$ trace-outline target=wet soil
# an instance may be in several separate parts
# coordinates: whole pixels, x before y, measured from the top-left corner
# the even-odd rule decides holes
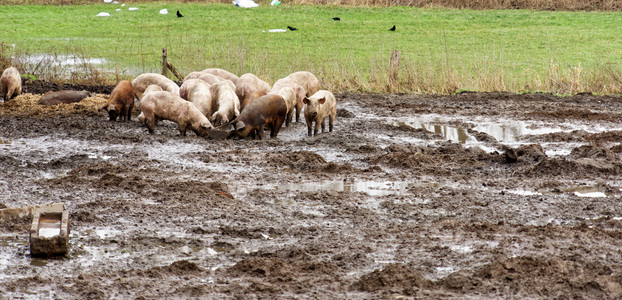
[[[278,139],[232,141],[179,135],[175,124],[162,121],[152,136],[135,118],[128,122],[110,122],[105,112],[96,110],[106,101],[108,87],[88,87],[99,96],[56,107],[42,107],[35,104],[48,87],[30,86],[22,96],[0,106],[0,208],[63,202],[71,215],[70,251],[65,258],[33,259],[29,256],[28,217],[0,219],[0,294],[10,298],[106,299],[111,298],[232,298],[253,299],[328,298],[355,299],[396,298],[622,298],[622,97],[584,94],[564,98],[545,94],[466,93],[450,96],[338,94],[338,115],[333,132],[307,138],[305,123],[296,123],[280,132]]]

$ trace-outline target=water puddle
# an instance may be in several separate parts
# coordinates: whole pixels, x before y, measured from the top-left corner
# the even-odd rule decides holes
[[[607,198],[607,193],[603,192],[601,188],[593,187],[576,187],[572,188],[569,188],[565,189],[566,192],[571,193],[579,197],[590,198]]]
[[[25,55],[16,57],[16,60],[22,64],[47,65],[70,66],[98,65],[102,65],[108,62],[103,58],[88,58],[81,56],[73,54],[62,54],[58,55],[50,54],[33,54],[31,55]]]
[[[440,116],[422,116],[414,118],[399,118],[390,123],[394,126],[407,126],[424,129],[430,132],[443,136],[444,139],[464,144],[470,142],[477,142],[477,140],[473,135],[469,134],[467,128],[458,126],[446,125],[450,121],[441,118]],[[540,135],[562,131],[562,128],[554,128],[544,127],[536,129],[530,129],[531,126],[525,122],[519,121],[513,121],[507,120],[500,123],[487,121],[478,122],[471,130],[485,133],[491,136],[501,143],[514,143],[519,141],[521,135],[534,134]]]
[[[474,136],[468,133],[468,128],[460,126],[447,125],[452,122],[464,122],[473,125],[470,130],[485,133],[496,139],[499,143],[515,143],[521,141],[521,136],[532,135],[542,135],[560,132],[569,132],[577,130],[582,130],[596,133],[601,132],[605,132],[613,129],[602,126],[596,126],[588,124],[558,123],[553,124],[537,123],[504,119],[477,118],[466,121],[450,118],[446,116],[436,115],[424,115],[416,117],[404,117],[387,119],[388,124],[399,127],[402,126],[409,126],[413,128],[420,128],[441,135],[446,140],[450,140],[456,142],[465,143],[478,141]]]
[[[412,184],[408,182],[393,182],[371,181],[326,181],[328,182],[288,183],[275,186],[275,189],[291,191],[313,192],[324,191],[349,192],[360,192],[365,193],[371,196],[402,195],[408,194],[408,187]]]

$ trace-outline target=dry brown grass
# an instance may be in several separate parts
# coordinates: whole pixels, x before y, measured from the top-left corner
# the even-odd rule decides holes
[[[42,95],[26,93],[18,96],[15,98],[7,102],[0,103],[0,116],[23,116],[40,117],[56,115],[87,114],[97,114],[100,107],[106,103],[107,99],[107,95],[97,95],[93,97],[86,98],[79,102],[70,104],[48,105],[41,105],[37,103],[41,98]]]
[[[608,11],[618,11],[622,10],[622,0],[294,0],[289,4],[322,5],[333,5],[375,7],[401,6],[424,7],[435,7],[481,9],[523,9],[546,10],[562,10],[571,11],[584,10],[591,11],[595,10]],[[0,4],[4,5],[11,4],[33,4],[56,5],[91,4],[102,1],[84,0],[0,0]],[[136,1],[122,1],[130,3],[153,2],[177,2],[184,3],[188,2],[205,3],[222,3],[231,4],[230,0],[187,0],[169,1],[147,0],[140,0]],[[266,4],[271,1],[265,0],[259,0],[255,1]]]

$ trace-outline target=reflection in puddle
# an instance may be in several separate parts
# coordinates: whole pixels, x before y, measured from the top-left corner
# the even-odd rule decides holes
[[[463,144],[470,140],[473,141],[477,141],[474,137],[468,134],[464,128],[452,126],[437,124],[426,122],[419,120],[410,120],[408,121],[398,121],[393,123],[392,125],[400,127],[403,126],[409,126],[415,128],[421,128],[439,135],[443,136],[445,140],[456,141]]]
[[[485,133],[494,138],[499,142],[504,143],[514,143],[519,141],[521,135],[541,135],[564,131],[561,125],[553,127],[547,127],[539,126],[533,129],[534,125],[522,121],[504,120],[490,121],[475,121],[469,122],[474,125],[470,130]],[[473,135],[469,134],[467,128],[447,125],[450,120],[444,119],[435,115],[433,116],[425,116],[417,117],[399,118],[390,122],[394,126],[409,126],[415,128],[420,128],[443,136],[445,140],[449,140],[461,143],[476,142],[477,140]],[[576,126],[568,125],[567,131],[582,129],[581,126]]]
[[[567,192],[572,193],[577,196],[579,197],[592,198],[604,198],[608,196],[602,191],[602,189],[595,187],[577,187],[575,188],[570,188],[566,189]]]
[[[45,260],[39,259],[32,259],[30,263],[31,266],[43,267],[47,265],[47,262]]]
[[[321,191],[353,192],[361,192],[366,193],[371,196],[400,195],[404,195],[408,192],[407,189],[410,183],[406,182],[389,182],[367,181],[355,181],[351,182],[345,181],[330,181],[328,182],[322,182],[318,183],[314,182],[293,184],[291,183],[276,186],[276,189],[280,189],[292,191],[314,192]]]

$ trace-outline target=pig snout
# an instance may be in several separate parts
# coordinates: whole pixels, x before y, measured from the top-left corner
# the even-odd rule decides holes
[[[317,112],[312,112],[311,114],[312,118],[316,118],[318,114]]]

